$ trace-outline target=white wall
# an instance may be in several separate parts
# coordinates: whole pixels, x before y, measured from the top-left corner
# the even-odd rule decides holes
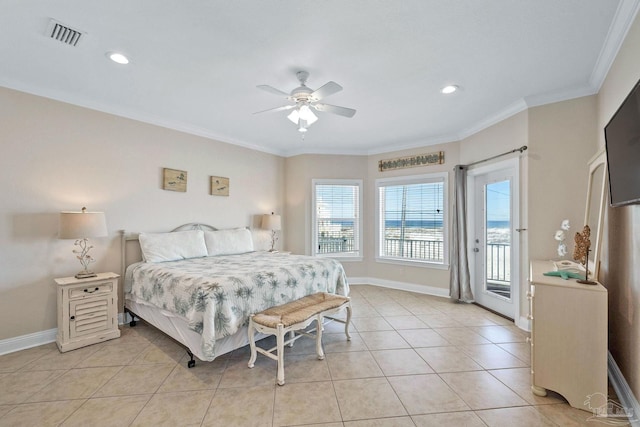
[[[92,239],[95,271],[120,271],[118,230],[141,231],[165,231],[187,222],[204,222],[220,228],[250,226],[259,227],[259,214],[281,212],[284,205],[284,158],[166,129],[6,89],[0,88],[0,299],[0,340],[56,328],[56,296],[53,278],[73,275],[82,268],[71,252],[74,241],[57,240],[58,213],[63,210],[78,210],[82,207],[106,213],[109,238]],[[162,190],[162,167],[186,170],[188,174],[188,188],[186,194]],[[209,196],[210,175],[230,177],[230,197]],[[260,244],[268,245],[268,234],[258,230],[256,234]]]

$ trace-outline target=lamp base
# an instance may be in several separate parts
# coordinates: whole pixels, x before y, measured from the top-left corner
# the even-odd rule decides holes
[[[597,283],[597,282],[589,280],[585,280],[581,279],[582,280],[577,280],[577,283],[585,284],[590,285],[596,285]]]
[[[80,279],[88,278],[97,277],[97,274],[91,271],[87,271],[85,270],[78,273],[74,276],[75,278]]]

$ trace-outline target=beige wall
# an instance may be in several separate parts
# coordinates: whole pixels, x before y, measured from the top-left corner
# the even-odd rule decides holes
[[[595,95],[532,108],[529,111],[529,148],[528,152],[529,212],[528,225],[529,255],[531,259],[545,259],[558,258],[556,251],[558,242],[552,237],[563,219],[569,219],[572,227],[569,234],[573,236],[576,231],[581,231],[583,225],[586,200],[588,169],[588,162],[597,153],[596,122],[597,103]],[[570,251],[573,247],[572,242],[567,241]]]
[[[187,222],[204,222],[220,228],[243,226],[259,226],[258,215],[272,211],[281,212],[284,205],[284,158],[206,139],[6,89],[0,88],[0,177],[0,340],[56,328],[56,296],[53,278],[74,275],[81,267],[71,252],[74,241],[57,239],[58,213],[63,210],[78,210],[83,206],[106,213],[109,238],[92,239],[95,271],[120,271],[118,230],[141,231],[165,231]],[[162,167],[186,170],[188,174],[188,191],[184,193],[161,190]],[[230,197],[219,197],[209,195],[209,175],[230,177]],[[268,244],[268,234],[257,230],[258,244]]]
[[[468,164],[494,156],[528,144],[528,111],[525,110],[475,134],[464,139],[460,143],[460,164]],[[496,159],[497,162],[505,158]],[[524,157],[529,153],[525,152]]]
[[[449,283],[449,270],[441,268],[417,267],[408,265],[379,262],[375,260],[375,240],[376,236],[375,211],[375,179],[444,172],[448,173],[449,204],[446,208],[449,224],[451,220],[451,209],[453,202],[453,167],[459,163],[459,146],[458,142],[427,146],[422,148],[399,151],[369,156],[367,160],[366,197],[364,201],[364,211],[368,213],[364,223],[365,237],[365,261],[367,276],[385,281],[397,282],[443,289],[448,295]],[[444,164],[395,170],[380,172],[378,166],[379,160],[396,158],[439,151],[444,151]]]
[[[285,211],[286,235],[285,245],[286,249],[295,253],[311,255],[311,240],[312,179],[363,179],[363,199],[366,200],[369,190],[368,186],[364,182],[366,175],[366,156],[316,155],[299,155],[285,159],[286,205]],[[365,277],[365,264],[361,261],[344,261],[343,265],[348,276],[355,277]],[[368,212],[365,208],[364,216]]]
[[[640,255],[640,205],[633,205],[625,207],[608,208],[606,214],[600,279],[609,291],[609,349],[635,395],[640,397],[640,315]],[[632,88],[640,78],[640,16],[638,14],[614,62],[598,95],[598,108],[597,131],[599,145],[604,147],[604,136],[603,129]]]

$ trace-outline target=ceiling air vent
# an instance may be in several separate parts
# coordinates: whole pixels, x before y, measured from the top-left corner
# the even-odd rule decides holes
[[[83,34],[81,31],[72,28],[63,24],[52,19],[49,23],[46,35],[52,39],[59,41],[67,45],[73,46],[77,46]]]

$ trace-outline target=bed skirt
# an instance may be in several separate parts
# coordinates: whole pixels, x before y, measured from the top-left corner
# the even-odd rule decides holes
[[[248,327],[243,327],[234,334],[223,338],[216,341],[216,352],[215,357],[208,357],[204,355],[201,348],[202,336],[188,327],[188,322],[172,313],[147,304],[143,304],[130,299],[125,296],[125,308],[135,314],[135,315],[161,331],[189,349],[198,359],[205,361],[211,361],[222,355],[249,344],[248,333]],[[257,341],[268,336],[264,334],[259,333],[255,336]]]

